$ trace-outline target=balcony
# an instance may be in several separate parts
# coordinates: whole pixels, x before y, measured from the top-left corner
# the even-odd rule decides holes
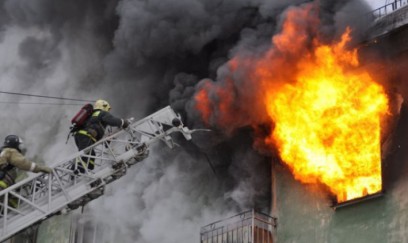
[[[220,221],[215,222],[201,228],[200,242],[203,243],[271,243],[275,242],[275,238],[277,223],[277,219],[268,215],[251,210],[250,210]]]

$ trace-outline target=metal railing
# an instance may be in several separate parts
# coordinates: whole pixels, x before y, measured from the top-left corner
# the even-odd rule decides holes
[[[372,11],[371,14],[377,19],[385,16],[407,5],[408,4],[408,0],[394,0],[394,1],[383,6]]]
[[[366,15],[366,19],[373,21],[369,30],[369,34],[370,38],[374,38],[380,36],[398,28],[407,24],[408,24],[408,0],[396,0],[391,3],[389,3],[373,11]]]
[[[212,223],[201,228],[200,237],[200,242],[203,243],[273,243],[274,241],[277,224],[277,219],[268,215],[251,210],[250,210],[231,217],[227,219],[222,220]]]

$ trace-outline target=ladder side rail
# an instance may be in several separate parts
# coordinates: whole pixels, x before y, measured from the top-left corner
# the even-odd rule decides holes
[[[116,170],[112,168],[112,163],[121,162],[117,159],[125,153],[132,151],[144,141],[146,146],[161,140],[166,142],[165,137],[174,132],[181,132],[185,135],[186,130],[180,126],[175,128],[172,124],[173,119],[180,118],[170,107],[167,107],[141,120],[131,124],[128,129],[119,131],[105,138],[82,151],[77,152],[71,157],[58,163],[53,165],[53,173],[48,175],[42,174],[38,174],[25,179],[18,183],[0,192],[0,198],[3,197],[3,225],[1,225],[1,241],[21,230],[61,209],[62,207],[94,190],[90,185],[95,180],[99,178],[103,179],[114,174]],[[102,163],[98,171],[94,172],[86,171],[86,173],[80,173],[78,181],[71,179],[74,174],[70,167],[79,159],[86,156],[94,158],[96,160],[111,162],[111,163]],[[17,197],[21,206],[25,209],[30,210],[21,211],[14,209],[9,205],[8,198],[11,196]],[[92,149],[98,150],[98,146],[102,148],[99,152],[98,156],[88,156],[83,152]],[[162,124],[173,126],[164,132]],[[31,193],[23,193],[27,188],[33,190]],[[120,152],[113,151],[117,148],[121,150]],[[125,135],[125,139],[120,138]]]
[[[19,184],[16,184],[12,186],[1,192],[0,193],[0,197],[1,195],[18,188],[19,186]],[[38,177],[39,179],[41,175],[38,175],[32,178],[28,178],[24,181],[20,183],[21,184],[25,184],[37,179]],[[78,153],[77,153],[76,157],[80,157],[87,156],[81,152],[80,152]],[[156,139],[152,138],[148,141],[147,145],[151,144],[151,143],[155,142]],[[88,156],[90,157],[100,159],[105,159],[102,157],[92,156]],[[161,139],[164,136],[156,136],[155,138]],[[68,159],[68,164],[72,164],[72,159],[70,159],[69,161]],[[111,150],[111,154],[115,155],[113,154]],[[167,131],[166,134],[168,133]],[[95,147],[97,146],[96,144]],[[106,159],[109,160],[111,159]],[[115,142],[117,142],[116,140]]]
[[[14,196],[23,201],[26,205],[31,206],[30,211],[40,211],[41,215],[37,213],[33,218],[32,213],[30,219],[25,219],[23,224],[20,221],[19,225],[13,225],[16,230],[20,230],[45,217],[49,214],[54,213],[56,205],[53,205],[53,196],[56,186],[49,185],[45,187],[47,187],[49,191],[47,194],[47,198],[42,198],[47,200],[46,202],[42,201],[34,200],[37,198],[33,197],[33,202],[12,191],[6,194],[5,198],[8,198],[10,194]],[[4,220],[5,223],[2,228],[4,229],[2,236],[7,236],[15,232],[8,232],[7,227],[9,219],[8,210],[6,210],[10,208],[7,201]],[[90,189],[86,190],[82,193],[77,194],[71,199],[66,197],[63,203],[56,206],[63,206],[71,202],[77,198],[86,194],[93,190],[91,187]],[[41,175],[44,176],[50,176],[48,180],[50,184],[53,183],[52,176],[56,176],[59,177],[58,173],[54,173],[49,175]],[[60,184],[59,188],[62,193],[64,191],[64,187]],[[23,214],[22,216],[27,216],[27,214]],[[15,220],[18,220],[18,217],[15,217]],[[17,191],[20,188],[16,188]],[[60,197],[56,199],[61,199]]]
[[[88,149],[94,148],[100,145],[108,140],[113,141],[112,139],[126,132],[127,131],[121,130],[99,141],[93,145],[81,151],[77,152],[71,157],[58,163],[52,165],[51,167],[57,167],[60,165],[64,165],[68,164],[72,165],[72,161],[75,159],[85,155],[83,151],[90,150]],[[32,175],[13,185],[1,191],[0,192],[0,196],[4,195],[6,192],[14,189],[20,186],[18,185],[20,184],[24,184],[30,181],[35,179],[37,177],[41,176],[41,174],[35,174],[37,175]],[[161,110],[141,120],[130,125],[130,128],[135,131],[136,131],[140,132],[136,129],[138,125],[140,125],[147,121],[147,122],[154,117],[155,114],[160,115]],[[162,119],[164,120],[158,121],[167,124],[172,124],[170,123],[172,122],[167,119]],[[163,110],[170,113],[171,114],[168,110],[166,110],[170,108],[168,107],[161,109]],[[178,116],[173,112],[174,118]]]

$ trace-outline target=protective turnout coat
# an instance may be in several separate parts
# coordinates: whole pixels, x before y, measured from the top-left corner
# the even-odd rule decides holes
[[[22,170],[34,172],[40,172],[44,171],[44,167],[28,160],[16,149],[12,148],[3,148],[0,154],[0,189],[3,189],[15,183],[15,180],[17,176],[17,168]]]
[[[100,140],[104,135],[105,130],[106,126],[118,127],[122,127],[124,123],[124,120],[116,117],[112,115],[108,112],[103,110],[96,109],[85,125],[85,130],[90,134],[97,140]]]

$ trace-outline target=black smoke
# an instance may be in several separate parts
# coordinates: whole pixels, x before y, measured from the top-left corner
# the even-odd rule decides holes
[[[281,21],[287,8],[309,4],[313,1],[289,0],[71,0],[4,0],[0,6],[0,51],[5,59],[0,62],[0,83],[4,89],[91,99],[104,98],[112,103],[113,113],[119,116],[140,118],[169,104],[182,115],[185,123],[191,127],[201,127],[206,126],[192,106],[192,98],[204,79],[222,83],[222,66],[237,53],[261,53],[270,47],[272,36],[279,31]],[[113,217],[120,219],[117,223],[105,222],[110,225],[114,234],[125,233],[122,237],[122,242],[192,242],[197,239],[200,226],[230,214],[253,207],[269,212],[270,203],[270,158],[261,155],[253,149],[254,129],[244,126],[227,134],[219,128],[212,126],[213,132],[197,134],[191,143],[180,141],[182,147],[175,151],[165,152],[161,149],[154,149],[150,158],[136,167],[132,176],[112,187],[111,195],[94,203],[92,210],[100,214],[105,213],[110,217],[98,217],[106,222]],[[47,163],[54,162],[61,149],[67,154],[75,150],[64,145],[70,114],[74,113],[75,109],[32,109],[27,112],[22,108],[17,111],[5,111],[11,116],[4,121],[11,121],[0,130],[0,134],[5,135],[11,132],[23,134],[31,145],[32,156],[40,154]],[[341,33],[346,25],[354,26],[359,38],[364,38],[364,27],[355,25],[355,17],[369,11],[363,1],[340,1],[322,0],[314,2],[321,20],[321,32],[328,40]],[[7,49],[16,51],[9,58],[5,54]],[[187,231],[180,230],[176,225],[189,226]]]

